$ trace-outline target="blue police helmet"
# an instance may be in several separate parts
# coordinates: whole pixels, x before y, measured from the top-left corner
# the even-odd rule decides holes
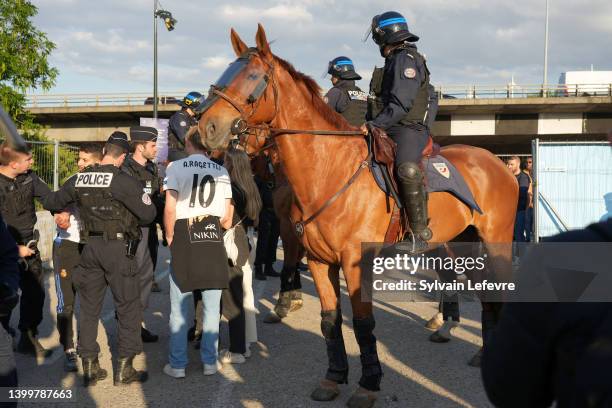
[[[394,11],[390,11],[376,16],[372,19],[371,27],[367,34],[371,32],[374,42],[381,47],[386,45],[393,44],[404,41],[415,42],[419,40],[418,36],[411,33],[409,30],[406,19],[399,13]]]
[[[199,103],[202,96],[199,92],[193,91],[187,94],[182,100],[177,103],[184,108],[190,108],[194,109]]]
[[[351,59],[345,56],[341,56],[334,59],[328,63],[328,69],[327,73],[338,78],[348,80],[359,80],[363,78],[355,72],[354,65]]]

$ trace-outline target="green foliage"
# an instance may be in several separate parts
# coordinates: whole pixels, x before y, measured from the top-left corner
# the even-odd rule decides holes
[[[37,8],[27,0],[0,0],[0,102],[27,139],[44,140],[42,127],[34,122],[33,116],[25,109],[26,99],[25,94],[27,90],[41,89],[47,92],[54,84],[59,71],[48,63],[48,57],[55,47],[54,43],[49,40],[44,33],[36,29],[30,19],[37,14]]]

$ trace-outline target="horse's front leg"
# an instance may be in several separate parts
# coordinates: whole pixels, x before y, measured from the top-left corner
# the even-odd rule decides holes
[[[326,343],[328,360],[328,369],[325,377],[311,395],[312,399],[318,401],[330,401],[336,398],[339,394],[338,384],[344,384],[348,382],[348,361],[342,331],[342,314],[340,308],[339,266],[325,264],[309,259],[308,263],[321,303],[321,330]]]
[[[362,373],[359,383],[359,387],[353,394],[347,403],[350,408],[368,408],[373,406],[380,388],[380,384],[383,374],[377,351],[376,338],[373,333],[375,326],[375,321],[372,310],[372,302],[362,300],[361,271],[359,264],[361,257],[361,248],[355,246],[354,250],[343,253],[342,266],[353,310],[353,327],[360,351],[360,358],[362,366]]]

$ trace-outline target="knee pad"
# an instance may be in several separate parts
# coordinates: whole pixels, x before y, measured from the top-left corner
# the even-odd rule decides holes
[[[420,168],[416,163],[409,162],[405,162],[398,165],[397,170],[398,175],[400,179],[405,182],[414,183],[422,182],[423,174]]]
[[[337,332],[338,323],[341,323],[341,314],[339,308],[338,310],[326,311],[321,311],[321,331],[325,339],[334,339],[338,337]]]

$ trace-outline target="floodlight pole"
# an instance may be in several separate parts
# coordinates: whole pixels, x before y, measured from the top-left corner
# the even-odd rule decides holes
[[[545,29],[545,35],[544,64],[543,87],[543,96],[547,96],[547,85],[548,79],[547,81],[548,65],[548,52],[549,30],[549,2],[550,1],[546,0],[546,6]]]

